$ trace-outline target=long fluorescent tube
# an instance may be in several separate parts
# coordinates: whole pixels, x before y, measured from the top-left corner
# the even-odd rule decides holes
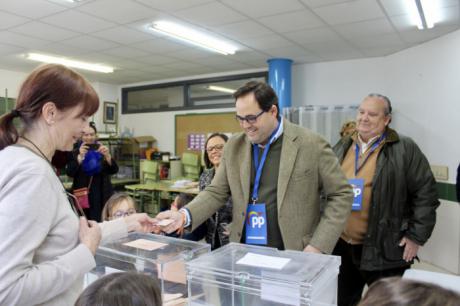
[[[166,21],[156,21],[158,22],[153,22],[150,28],[155,31],[175,38],[206,49],[226,55],[233,54],[237,51],[237,47],[231,45],[221,40],[215,38],[211,36],[184,26],[174,23]]]
[[[434,4],[432,0],[409,0],[404,2],[409,5],[408,7],[411,19],[414,24],[416,24],[417,28],[421,30],[427,28],[429,29],[434,27],[435,20],[434,11]]]
[[[236,90],[224,87],[218,86],[210,85],[206,88],[210,90],[217,91],[227,93],[233,94]]]
[[[70,67],[99,72],[106,73],[113,73],[114,69],[113,67],[105,66],[97,64],[93,64],[89,63],[66,59],[66,58],[50,56],[42,54],[34,53],[29,53],[25,56],[28,59],[41,62],[50,63],[61,64]]]
[[[433,28],[434,26],[435,21],[434,10],[434,1],[432,0],[420,0],[421,5],[424,16],[426,23],[426,27],[429,28]]]

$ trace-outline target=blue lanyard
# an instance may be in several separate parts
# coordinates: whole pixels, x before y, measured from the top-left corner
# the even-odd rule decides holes
[[[360,150],[359,147],[358,143],[355,144],[355,177],[361,168],[366,162],[369,157],[377,148],[385,137],[385,133],[383,133],[379,138],[371,147],[369,153],[363,161],[360,167],[358,167],[359,151]]]
[[[260,181],[261,176],[263,167],[269,150],[270,145],[274,142],[276,136],[281,126],[281,122],[279,122],[277,127],[273,133],[271,135],[267,144],[264,149],[261,159],[259,164],[259,151],[258,144],[253,144],[253,150],[254,164],[256,171],[252,195],[252,200],[254,204],[255,204],[258,199],[258,193]]]

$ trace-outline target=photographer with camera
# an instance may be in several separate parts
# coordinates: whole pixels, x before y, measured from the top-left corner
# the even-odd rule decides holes
[[[118,172],[118,166],[111,156],[109,149],[105,146],[97,142],[97,131],[94,122],[90,122],[89,126],[86,127],[82,136],[82,141],[76,145],[66,169],[68,176],[73,177],[72,191],[78,199],[89,219],[101,222],[101,214],[105,203],[114,192],[110,177]]]

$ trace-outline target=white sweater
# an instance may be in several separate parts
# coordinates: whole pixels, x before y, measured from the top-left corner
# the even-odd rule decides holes
[[[28,149],[17,146],[9,146],[0,152],[0,305],[73,305],[82,290],[83,276],[95,266],[95,260],[89,249],[79,242],[79,220],[70,205],[63,187],[50,165],[44,159]],[[122,220],[101,223],[103,240],[121,238],[127,234],[126,223]]]

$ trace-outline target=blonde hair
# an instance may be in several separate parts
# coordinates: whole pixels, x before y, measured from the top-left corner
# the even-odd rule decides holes
[[[136,204],[133,198],[127,194],[122,192],[120,192],[112,195],[106,202],[102,211],[102,220],[104,221],[108,221],[111,219],[112,215],[113,208],[117,205],[126,200],[127,201],[137,210],[136,205]]]

